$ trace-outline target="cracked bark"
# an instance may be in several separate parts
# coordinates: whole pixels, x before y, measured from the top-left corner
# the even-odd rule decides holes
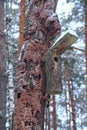
[[[57,0],[44,0],[38,1],[40,0],[30,0],[29,3],[29,8],[27,20],[28,27],[25,26],[25,30],[24,39],[25,37],[24,46],[24,50],[21,51],[20,59],[19,60],[19,64],[17,69],[18,71],[17,75],[18,83],[18,87],[15,91],[15,106],[13,124],[13,130],[44,130],[43,120],[44,116],[44,112],[45,102],[48,101],[48,96],[46,96],[45,91],[45,87],[44,68],[44,64],[42,60],[43,56],[45,55],[49,48],[54,42],[54,39],[56,35],[59,35],[61,30],[57,15],[55,14],[55,10],[57,2]]]

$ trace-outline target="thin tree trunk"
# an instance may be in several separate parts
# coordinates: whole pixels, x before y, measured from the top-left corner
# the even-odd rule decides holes
[[[69,112],[70,114],[69,107],[69,101],[67,95],[67,90],[65,85],[65,97],[66,109],[67,122],[67,130],[70,130],[70,121]]]
[[[57,130],[57,126],[56,113],[56,104],[55,99],[55,95],[52,95],[53,101],[53,129],[56,130]]]
[[[57,15],[55,15],[55,11],[57,0],[45,0],[47,1],[39,0],[30,0],[29,3],[28,7],[29,11],[28,10],[28,15],[27,19],[28,19],[27,31],[25,37],[25,43],[24,50],[20,51],[22,52],[20,56],[18,68],[18,75],[17,73],[18,79],[18,87],[15,91],[15,107],[14,116],[13,129],[16,130],[44,130],[44,112],[45,102],[48,102],[48,97],[46,93],[45,95],[45,81],[44,68],[44,64],[42,61],[42,59],[45,54],[48,50],[50,46],[54,43],[54,39],[56,35],[60,33],[60,26],[58,20]]]
[[[70,79],[70,74],[69,70],[66,69],[65,71],[65,75],[68,82],[68,87],[70,99],[72,112],[72,116],[73,126],[73,130],[77,130],[76,125],[76,116],[75,105],[75,101],[73,95],[73,88],[72,90],[73,85],[71,88]]]
[[[0,0],[0,128],[1,130],[5,130],[6,128],[5,124],[6,122],[6,84],[5,69],[5,44],[4,37],[5,39],[3,31],[4,29],[4,1],[2,0]]]
[[[48,126],[48,130],[50,130],[50,110],[48,106],[47,111],[47,113],[48,117],[47,115],[48,119],[47,122]]]
[[[87,1],[85,0],[84,1],[84,6],[85,18],[85,51],[86,63],[86,101],[87,99]],[[86,108],[87,106],[87,101],[86,103]]]
[[[45,123],[45,128],[46,130],[50,130],[50,108],[48,107],[46,108],[45,109],[45,118],[44,123],[45,121],[44,125]]]
[[[71,109],[71,100],[69,95],[69,130],[71,129],[72,125],[71,126],[72,121],[71,123],[72,120]]]
[[[75,106],[75,102],[73,96],[73,90],[70,84],[70,80],[68,78],[68,86],[70,98],[72,111],[72,116],[73,126],[73,130],[77,130],[76,125],[76,115]]]
[[[26,5],[26,0],[21,0],[20,9],[20,36],[19,49],[19,53],[20,51],[24,41],[24,30],[26,15],[25,17]]]
[[[70,96],[68,96],[67,87],[66,85],[65,87],[65,98],[66,106],[66,110],[67,122],[67,130],[70,130],[71,128],[71,113],[70,110],[71,112],[70,108],[71,110],[70,101]]]
[[[46,114],[45,125],[45,129],[47,130],[48,126],[47,117],[47,107],[46,109],[45,112],[46,110]]]

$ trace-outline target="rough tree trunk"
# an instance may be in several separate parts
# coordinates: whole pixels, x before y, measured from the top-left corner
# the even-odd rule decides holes
[[[27,20],[28,20],[27,24],[28,28],[26,26],[25,30],[26,29],[24,45],[24,50],[21,51],[21,53],[19,61],[17,79],[18,77],[18,87],[15,91],[15,108],[14,113],[13,130],[44,130],[43,120],[44,116],[44,106],[46,101],[46,103],[49,101],[48,96],[45,92],[45,81],[44,68],[44,64],[42,61],[43,56],[45,55],[49,48],[54,42],[54,39],[57,34],[59,35],[61,30],[57,16],[55,13],[55,9],[57,4],[57,0],[30,0],[28,9],[29,8]]]
[[[4,38],[5,38],[3,33],[4,27],[4,1],[2,0],[0,0],[0,128],[1,130],[5,130],[6,129],[5,125],[6,121],[6,84],[5,69],[5,45]]]

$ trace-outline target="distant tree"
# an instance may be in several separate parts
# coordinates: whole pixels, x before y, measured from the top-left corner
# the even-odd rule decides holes
[[[52,95],[53,105],[53,129],[56,130],[57,130],[57,117],[56,106],[55,95]]]
[[[5,48],[5,36],[3,32],[4,30],[4,0],[0,0],[0,128],[1,130],[5,130],[6,128],[6,83],[5,68],[6,70],[5,61],[5,51],[6,53]]]
[[[9,0],[7,1],[8,0],[4,1],[4,17],[5,15],[4,20],[5,25],[4,27],[5,37],[6,53],[6,81],[7,81],[6,84],[6,130],[12,130],[12,117],[14,106],[14,90],[16,86],[16,69],[17,61],[18,49],[19,33],[19,5],[18,1],[15,0],[11,1]]]
[[[48,130],[50,130],[51,126],[50,128],[50,110],[48,106],[47,113],[48,117],[47,115],[48,118],[47,119]]]
[[[70,99],[71,109],[71,114],[72,112],[71,116],[72,115],[73,129],[73,130],[77,130],[76,123],[76,116],[75,103],[73,92],[73,87],[72,89],[73,85],[72,87],[71,85],[70,81],[71,83],[70,79],[70,75],[67,69],[65,73],[66,77],[66,78],[68,82],[68,87]]]
[[[87,1],[85,0],[84,1],[84,6],[85,18],[85,51],[86,63],[86,101],[87,99]]]
[[[85,60],[86,66],[86,107],[85,111],[87,111],[87,1],[85,0],[84,1],[84,6],[85,20],[85,58],[86,62]],[[84,124],[85,127],[86,125],[87,120],[87,116],[86,114],[84,121],[83,125]]]

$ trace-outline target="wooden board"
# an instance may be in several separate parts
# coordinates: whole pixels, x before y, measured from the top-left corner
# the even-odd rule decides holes
[[[56,40],[52,46],[51,46],[50,50],[54,51],[52,50],[56,49],[59,54],[61,54],[65,52],[66,49],[67,51],[68,47],[70,47],[74,42],[75,44],[75,42],[78,38],[78,37],[75,32],[69,31],[67,31],[63,34],[57,39]]]

